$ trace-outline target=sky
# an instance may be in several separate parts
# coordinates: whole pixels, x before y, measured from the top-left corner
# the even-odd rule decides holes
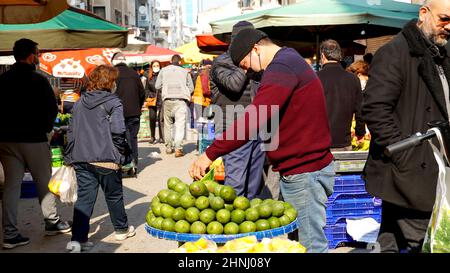
[[[198,0],[203,2],[203,6],[205,10],[218,7],[227,3],[231,2],[233,1],[227,0]]]

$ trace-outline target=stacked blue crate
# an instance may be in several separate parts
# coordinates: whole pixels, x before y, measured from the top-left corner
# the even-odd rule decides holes
[[[381,200],[373,197],[366,192],[365,183],[359,175],[343,175],[335,177],[334,194],[328,198],[326,214],[327,216],[327,224],[324,230],[329,242],[329,248],[334,248],[342,243],[350,242],[354,242],[350,235],[347,234],[346,227],[346,219],[359,218],[374,218],[377,222],[381,223]]]

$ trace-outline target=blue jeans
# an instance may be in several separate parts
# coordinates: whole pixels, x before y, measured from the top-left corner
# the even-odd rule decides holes
[[[89,222],[92,215],[98,192],[99,184],[104,192],[104,193],[109,212],[115,231],[126,231],[128,228],[128,221],[124,206],[122,180],[121,171],[112,170],[96,166],[86,163],[77,163],[73,165],[76,172],[78,187],[78,197],[74,207],[72,234],[72,241],[76,241],[82,243],[88,241],[89,226]]]
[[[282,176],[280,180],[280,185],[282,194],[285,201],[293,205],[296,209],[298,213],[298,223],[299,227],[298,231],[299,241],[306,248],[309,253],[328,253],[328,242],[324,230],[326,223],[326,203],[329,196],[333,193],[335,170],[333,162],[324,168],[318,171],[287,176]]]
[[[262,151],[260,146],[262,142],[258,140],[250,141],[241,147],[226,155],[223,158],[225,170],[225,179],[224,184],[232,187],[235,189],[237,196],[243,195],[250,199],[256,198],[260,191],[262,182],[262,172],[265,159],[265,152]]]

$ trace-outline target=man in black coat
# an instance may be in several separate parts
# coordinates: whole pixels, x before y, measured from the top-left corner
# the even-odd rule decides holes
[[[137,172],[138,158],[138,144],[137,137],[140,126],[140,122],[141,110],[145,100],[145,90],[139,75],[136,71],[126,65],[125,60],[126,62],[125,56],[119,52],[113,56],[112,61],[119,71],[119,77],[117,81],[117,88],[116,93],[122,101],[126,128],[127,128],[127,134],[131,147],[133,160],[131,165],[132,169],[131,170],[135,173]]]
[[[328,117],[332,139],[331,147],[332,151],[352,151],[351,136],[351,128],[353,115],[355,115],[356,124],[355,131],[358,140],[362,140],[365,134],[365,125],[361,115],[361,109],[362,93],[360,81],[355,75],[345,70],[339,62],[342,58],[341,48],[337,42],[333,40],[326,40],[320,44],[321,59],[323,66],[321,70],[317,74],[323,85],[325,94]]]
[[[420,8],[418,21],[413,19],[395,38],[376,52],[369,70],[369,80],[363,96],[362,114],[372,135],[368,160],[363,172],[367,190],[371,194],[383,199],[382,212],[382,221],[378,239],[382,252],[398,252],[402,247],[412,252],[420,252],[435,199],[438,170],[430,145],[426,144],[395,154],[390,159],[383,154],[384,148],[405,138],[419,131],[424,133],[428,128],[427,123],[434,120],[449,120],[449,93],[450,65],[449,54],[445,49],[450,29],[450,1],[432,0]]]
[[[221,55],[214,60],[211,71],[211,83],[212,103],[221,108],[214,110],[215,134],[220,135],[230,126],[236,118],[238,113],[243,113],[245,108],[250,105],[258,87],[257,78],[248,71],[248,74],[242,69],[234,65],[228,52]],[[265,158],[265,154],[260,147],[261,141],[249,141],[247,144],[223,157],[225,169],[225,179],[224,184],[231,186],[236,190],[237,195],[244,195],[251,199],[256,197],[260,191],[262,180],[262,172]],[[232,39],[240,30],[255,27],[250,23],[242,20],[233,26]],[[227,107],[236,110],[233,114],[227,113]]]
[[[47,235],[54,235],[71,231],[71,224],[61,221],[56,209],[56,197],[49,191],[48,186],[52,173],[51,164],[51,153],[47,134],[52,131],[57,112],[57,103],[52,87],[47,79],[36,72],[36,66],[39,62],[39,53],[38,44],[28,39],[21,39],[15,42],[13,50],[16,62],[11,69],[0,76],[0,162],[4,169],[5,181],[2,202],[3,248],[10,249],[27,244],[31,241],[19,233],[17,220],[21,186],[25,168],[29,169],[36,185],[38,197],[45,223],[45,231]]]

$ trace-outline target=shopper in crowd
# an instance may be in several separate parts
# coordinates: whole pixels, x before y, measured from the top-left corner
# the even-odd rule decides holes
[[[184,154],[182,143],[184,138],[186,127],[186,123],[188,114],[187,110],[194,87],[191,76],[187,70],[181,67],[181,57],[177,54],[171,58],[171,64],[165,67],[160,71],[155,84],[155,88],[161,90],[164,112],[164,134],[166,146],[166,153],[171,154],[175,151],[175,157],[182,157]]]
[[[137,136],[139,131],[141,111],[145,100],[145,91],[139,76],[134,70],[126,65],[126,59],[122,52],[116,52],[112,58],[112,62],[119,71],[119,76],[117,80],[117,90],[115,91],[123,103],[123,110],[127,132],[127,136],[132,149],[132,163],[124,168],[124,172],[129,169],[136,174],[138,165],[138,145]]]
[[[382,199],[382,217],[380,231],[378,237],[382,252],[398,252],[404,248],[409,252],[420,252],[429,222],[435,199],[438,168],[430,145],[421,145],[388,157],[384,153],[385,147],[401,140],[417,132],[424,132],[429,129],[428,122],[436,120],[449,120],[450,106],[449,99],[450,61],[446,47],[450,31],[450,1],[442,0],[427,0],[419,9],[419,17],[406,24],[402,31],[391,41],[378,50],[370,66],[370,78],[365,89],[362,110],[363,117],[367,124],[372,136],[369,154],[363,173],[367,190],[370,194]]]
[[[275,123],[277,130],[271,132],[272,139],[271,143],[266,143],[267,153],[275,170],[280,172],[281,176],[280,185],[284,200],[292,204],[298,212],[298,233],[300,243],[306,247],[309,252],[328,252],[328,243],[324,231],[326,223],[326,200],[333,193],[334,175],[333,157],[330,151],[331,136],[329,130],[324,93],[319,79],[316,74],[301,56],[294,49],[285,47],[281,48],[273,43],[264,32],[253,29],[244,29],[237,34],[230,46],[229,52],[235,66],[239,66],[245,70],[252,70],[256,72],[264,71],[260,86],[252,103],[252,107],[247,108],[245,115],[237,120],[224,133],[224,139],[216,139],[206,152],[197,159],[189,170],[190,175],[196,179],[203,177],[212,160],[225,155],[243,146],[261,130],[269,123]],[[244,140],[235,139],[235,131],[239,135],[238,128],[244,128]],[[267,118],[259,118],[264,114]]]
[[[99,185],[104,192],[105,198],[110,216],[115,232],[115,239],[119,241],[124,240],[135,235],[135,230],[133,226],[129,226],[124,206],[121,166],[131,161],[131,150],[127,142],[122,102],[118,97],[112,94],[119,76],[119,69],[110,66],[102,65],[96,68],[90,73],[87,92],[74,106],[73,113],[68,132],[68,143],[65,155],[65,164],[72,164],[76,172],[78,187],[78,198],[74,206],[72,238],[67,246],[67,250],[87,250],[92,247],[93,243],[88,241],[89,223],[97,197]]]
[[[39,202],[45,223],[45,234],[49,235],[70,232],[71,224],[61,220],[56,207],[56,197],[48,189],[48,183],[51,177],[51,153],[48,141],[47,134],[51,132],[58,112],[56,100],[52,87],[47,79],[35,71],[39,61],[39,51],[37,42],[27,39],[20,39],[14,43],[13,52],[16,62],[11,69],[0,76],[0,162],[4,169],[5,176],[2,203],[3,248],[9,249],[28,244],[30,240],[19,233],[17,220],[22,180],[24,176],[25,168],[29,169],[35,183]]]
[[[220,114],[215,113],[214,117],[216,138],[221,136],[226,129],[232,125],[238,115],[243,114],[244,108],[251,104],[252,100],[256,93],[260,79],[260,73],[255,73],[251,71],[246,72],[232,61],[230,52],[226,52],[215,59],[212,66],[211,75],[211,88],[213,99],[213,104],[217,105],[219,109],[215,110],[214,112],[220,111]],[[260,192],[263,174],[263,169],[265,157],[265,153],[261,150],[261,141],[257,140],[253,140],[246,143],[238,149],[231,151],[223,156],[225,171],[225,177],[224,184],[231,186],[235,189],[237,194],[245,196],[251,199],[256,197]],[[255,29],[252,23],[245,21],[240,21],[233,26],[231,38],[231,44],[236,36],[242,29]],[[234,112],[231,114],[227,112],[227,108],[234,107]]]
[[[368,76],[368,72],[369,66],[366,62],[362,60],[358,60],[351,64],[347,69],[347,71],[352,73],[356,75],[360,81],[362,91],[364,91],[365,88],[369,77]]]
[[[332,139],[331,147],[333,151],[352,151],[351,134],[352,120],[354,115],[356,122],[355,133],[359,141],[363,140],[365,133],[365,125],[361,115],[361,103],[362,99],[361,86],[357,77],[351,73],[344,70],[339,62],[342,58],[342,53],[339,44],[334,40],[326,40],[321,43],[320,50],[322,65],[322,69],[317,74],[322,83],[325,94],[328,117]]]
[[[204,109],[210,105],[211,101],[210,76],[212,61],[208,60],[203,60],[201,64],[201,68],[200,73],[195,83],[194,93],[193,93],[191,102],[193,103],[194,115],[194,120],[198,122],[206,122],[206,117],[202,114],[204,114]]]
[[[158,60],[151,61],[150,68],[148,78],[145,89],[147,93],[146,96],[148,104],[149,114],[149,122],[151,137],[149,143],[151,144],[164,143],[163,113],[162,112],[161,89],[156,89],[155,84],[159,73],[161,68],[161,64]],[[159,139],[156,138],[156,123],[158,120],[158,125]]]

